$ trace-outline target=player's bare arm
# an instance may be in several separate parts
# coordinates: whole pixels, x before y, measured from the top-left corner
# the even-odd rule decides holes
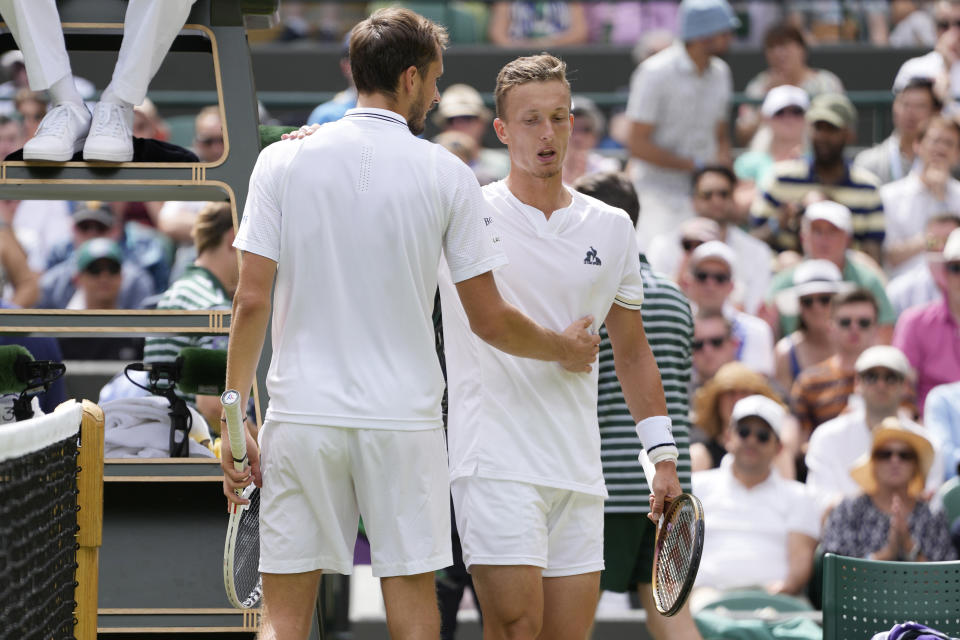
[[[667,415],[667,411],[662,384],[656,363],[646,338],[640,311],[627,309],[616,304],[611,307],[605,322],[613,349],[616,372],[632,417],[638,424],[648,419]],[[665,498],[679,495],[682,491],[677,475],[675,458],[657,461],[655,456],[651,456],[656,468],[656,473],[651,483],[653,501],[649,518],[656,521],[663,512]]]
[[[277,268],[276,261],[245,251],[240,266],[239,282],[233,301],[227,363],[226,388],[239,390],[242,397],[241,407],[247,407],[257,365],[260,357],[271,312],[270,296]],[[250,466],[246,472],[235,472],[232,462],[226,454],[222,458],[221,466],[224,472],[224,493],[229,501],[239,503],[244,501],[235,495],[235,489],[244,487],[252,481],[260,484],[259,448],[253,435],[248,428],[245,432],[247,440],[247,450]],[[227,429],[222,429],[222,451],[229,452],[229,435]]]
[[[543,328],[501,297],[491,271],[458,283],[456,287],[473,332],[492,346],[514,356],[558,362],[567,370],[573,372],[589,372],[598,354],[600,338],[587,332],[592,322],[592,317],[585,317],[573,323],[562,334]]]

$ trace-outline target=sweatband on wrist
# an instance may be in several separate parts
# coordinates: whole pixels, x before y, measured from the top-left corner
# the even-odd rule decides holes
[[[655,465],[660,462],[667,461],[671,461],[675,463],[678,461],[679,453],[678,449],[675,445],[669,444],[664,444],[656,447],[647,453],[650,462]]]
[[[636,430],[643,447],[652,458],[654,449],[662,445],[675,445],[675,441],[672,434],[672,420],[667,416],[653,416],[640,421],[636,426]]]

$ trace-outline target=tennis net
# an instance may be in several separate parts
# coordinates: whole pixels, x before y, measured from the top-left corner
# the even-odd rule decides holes
[[[0,424],[0,582],[4,595],[0,611],[0,640],[33,638],[54,639],[74,638],[78,493],[78,442],[82,413],[81,405],[74,403],[62,407],[52,414],[17,423]]]

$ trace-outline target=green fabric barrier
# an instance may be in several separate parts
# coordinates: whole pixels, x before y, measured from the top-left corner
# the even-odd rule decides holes
[[[822,640],[823,632],[820,626],[812,620],[798,617],[776,622],[770,622],[754,619],[737,619],[722,615],[708,612],[702,612],[693,618],[704,640]]]

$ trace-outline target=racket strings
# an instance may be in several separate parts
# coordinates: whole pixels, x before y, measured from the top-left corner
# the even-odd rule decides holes
[[[656,587],[658,598],[665,608],[670,608],[681,597],[693,558],[693,550],[696,533],[696,517],[692,505],[686,505],[676,511],[670,521],[664,524],[667,530],[658,553],[660,557],[657,563],[657,582]]]
[[[234,565],[233,576],[236,594],[241,601],[248,600],[252,597],[259,599],[260,584],[259,559],[260,552],[259,523],[260,491],[254,489],[249,496],[250,504],[242,513],[238,524],[234,554]]]

